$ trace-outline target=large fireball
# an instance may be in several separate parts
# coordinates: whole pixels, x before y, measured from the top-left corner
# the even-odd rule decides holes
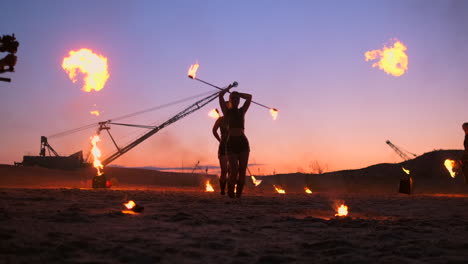
[[[367,51],[365,54],[365,61],[379,59],[379,61],[374,63],[371,67],[378,67],[385,72],[394,76],[400,76],[404,74],[408,69],[408,57],[406,53],[407,48],[401,41],[395,40],[396,41],[391,47],[384,46],[382,50],[377,50]]]
[[[84,84],[82,90],[89,92],[92,90],[98,91],[104,88],[104,86],[110,75],[108,71],[108,67],[107,58],[88,49],[81,49],[77,51],[70,51],[68,57],[64,58],[62,63],[62,67],[68,74],[70,79],[75,83],[77,80],[76,76],[79,71],[84,75]]]

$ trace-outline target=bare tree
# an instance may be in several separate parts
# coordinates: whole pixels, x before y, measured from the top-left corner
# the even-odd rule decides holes
[[[328,166],[327,164],[323,164],[318,161],[319,160],[314,160],[309,163],[309,167],[310,173],[315,174],[322,174],[328,171]]]

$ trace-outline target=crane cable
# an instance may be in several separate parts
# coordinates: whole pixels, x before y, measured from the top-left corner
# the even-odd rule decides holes
[[[168,103],[143,110],[139,111],[129,114],[117,117],[109,120],[119,120],[139,115],[145,113],[157,110],[164,108],[190,100],[213,93],[213,91],[210,91],[188,97]],[[63,131],[49,136],[46,138],[55,138],[64,136],[95,127],[99,125],[99,123],[94,123],[86,125],[80,127],[69,130]]]

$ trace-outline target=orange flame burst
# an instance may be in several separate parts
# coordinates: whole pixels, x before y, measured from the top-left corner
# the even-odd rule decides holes
[[[276,120],[278,115],[278,110],[274,108],[271,108],[270,111],[271,117],[272,115],[273,120]]]
[[[197,62],[196,64],[192,64],[189,69],[188,72],[188,76],[193,79],[196,78],[196,72],[199,66],[199,65]]]
[[[341,206],[337,208],[337,214],[336,212],[335,216],[347,216],[348,214],[348,206],[347,206],[343,204]]]
[[[372,65],[372,67],[379,67],[379,69],[384,70],[388,74],[395,76],[400,76],[404,74],[408,69],[408,57],[406,53],[407,47],[401,42],[395,39],[396,42],[390,47],[384,46],[382,50],[377,50],[367,51],[365,54],[365,60],[367,61],[376,59],[380,58],[380,60]]]
[[[214,189],[210,183],[210,182],[208,179],[206,182],[206,187],[205,191],[208,192],[214,192]]]
[[[451,177],[454,178],[456,177],[456,172],[454,170],[455,165],[456,167],[456,163],[455,161],[450,159],[446,159],[444,163],[444,164],[446,168],[449,172]]]
[[[215,109],[211,110],[208,114],[208,116],[216,119],[220,117],[220,113],[219,113],[218,109]]]
[[[98,91],[102,89],[110,76],[108,71],[108,67],[107,58],[101,55],[96,54],[92,51],[84,48],[77,51],[69,51],[69,57],[64,57],[62,64],[62,68],[68,73],[69,77],[74,83],[77,81],[76,76],[78,72],[84,73],[84,84],[82,90],[89,92],[92,90]]]
[[[131,200],[124,204],[125,207],[130,210],[134,208],[136,205],[136,203],[132,200]]]
[[[277,193],[281,194],[285,194],[286,193],[285,190],[280,187],[279,187],[275,185],[273,185]]]
[[[262,180],[258,180],[252,175],[251,174],[251,178],[254,185],[257,186],[261,184],[262,182]]]
[[[100,115],[100,112],[97,110],[93,110],[95,111],[90,111],[90,114],[98,116]]]
[[[93,166],[96,168],[97,172],[97,176],[101,176],[103,174],[102,169],[103,171],[103,166],[99,159],[101,156],[101,152],[99,148],[97,146],[97,142],[101,141],[99,135],[93,135],[95,136],[91,137],[91,142],[92,146],[91,153],[93,156]]]
[[[402,169],[405,173],[409,175],[410,174],[410,170],[406,169],[403,167],[402,168]]]
[[[307,194],[312,194],[313,192],[307,187],[304,188],[304,189]]]

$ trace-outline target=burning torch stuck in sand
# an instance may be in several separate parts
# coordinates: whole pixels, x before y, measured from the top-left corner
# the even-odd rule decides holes
[[[95,134],[91,139],[92,148],[91,149],[91,154],[93,158],[93,166],[96,168],[97,172],[95,177],[93,177],[92,183],[92,187],[95,188],[106,188],[110,187],[110,181],[107,181],[103,171],[104,166],[102,164],[100,160],[101,154],[101,152],[96,143],[100,141],[100,139],[99,135]]]
[[[284,189],[283,188],[279,186],[273,185],[273,186],[275,189],[277,193],[281,194],[285,194],[286,193]]]
[[[138,205],[132,200],[131,200],[126,203],[123,204],[127,210],[122,210],[122,213],[129,214],[133,214],[142,212],[144,209],[144,207]]]
[[[196,77],[196,73],[199,67],[199,64],[197,63],[191,65],[188,71],[188,77],[194,80],[196,80],[203,83],[220,90],[223,90],[223,88],[217,86],[200,79]],[[267,106],[254,101],[251,102],[257,105],[258,105],[267,109],[269,109],[271,115],[274,121],[276,119],[278,115],[278,110],[275,108],[269,107]],[[233,82],[232,87],[237,87],[238,85],[237,81]]]
[[[346,204],[342,204],[336,209],[337,213],[336,212],[335,217],[347,217],[348,215],[348,206],[344,205]]]
[[[205,192],[214,192],[214,189],[212,185],[211,185],[209,180],[206,181]]]

